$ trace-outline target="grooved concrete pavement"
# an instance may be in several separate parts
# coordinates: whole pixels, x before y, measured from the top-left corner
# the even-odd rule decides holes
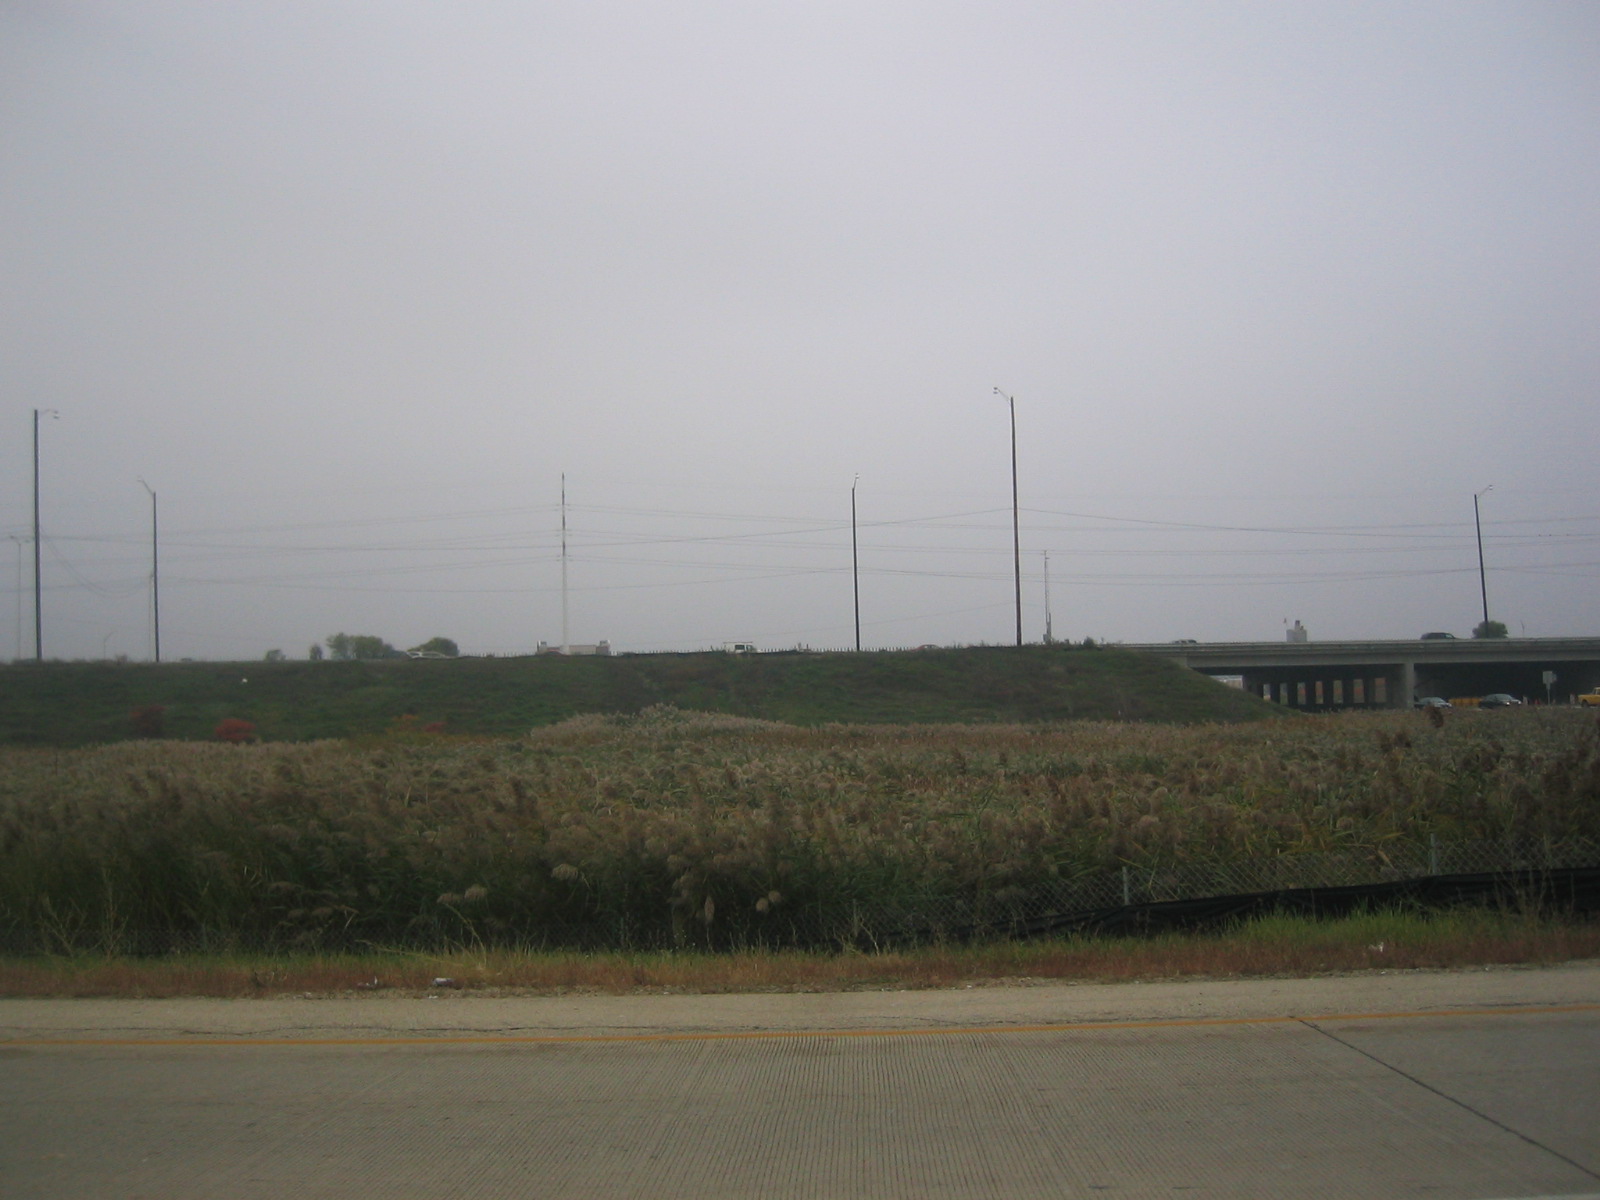
[[[121,1002],[0,1001],[0,1193],[8,1197],[864,1197],[1444,1197],[1600,1196],[1600,965],[1541,970],[1358,975],[1331,979],[1102,986],[1061,985],[818,995],[580,997]]]

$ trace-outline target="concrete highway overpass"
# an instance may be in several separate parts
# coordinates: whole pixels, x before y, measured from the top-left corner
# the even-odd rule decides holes
[[[1407,707],[1418,696],[1471,697],[1500,691],[1542,703],[1546,698],[1545,671],[1557,676],[1548,693],[1555,702],[1568,702],[1575,695],[1600,688],[1600,637],[1572,638],[1445,639],[1386,641],[1126,644],[1121,648],[1162,655],[1209,676],[1242,676],[1246,690],[1292,707],[1313,710],[1369,707]]]

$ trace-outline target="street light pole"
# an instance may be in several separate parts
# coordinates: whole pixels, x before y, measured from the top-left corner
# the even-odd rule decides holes
[[[1485,571],[1479,502],[1480,497],[1492,489],[1493,485],[1489,485],[1480,492],[1474,494],[1474,512],[1480,579],[1480,589],[1484,627],[1486,633],[1489,619],[1486,590],[1486,575]]]
[[[561,653],[566,656],[571,654],[569,638],[567,519],[567,507],[564,471],[561,475],[560,509],[561,523],[561,593],[562,615],[562,642]]]
[[[152,608],[154,661],[159,664],[161,659],[159,592],[159,553],[157,493],[141,477],[139,481],[150,494],[152,519]]]
[[[1007,400],[1010,414],[1012,486],[1013,498],[1013,520],[1016,644],[1019,648],[1023,645],[1022,600],[1020,562],[1020,525],[1017,476],[1017,452],[1015,410],[1014,397],[995,387],[994,393]]]
[[[16,545],[16,587],[15,610],[15,638],[14,661],[20,661],[22,653],[22,606],[23,584],[23,546],[26,540],[23,536],[12,534],[7,537]]]
[[[855,649],[859,653],[861,649],[861,635],[859,593],[859,566],[858,555],[856,491],[860,476],[857,474],[851,488],[853,589],[855,630]]]
[[[52,409],[33,409],[33,544],[35,631],[35,661],[42,661],[42,593],[41,570],[40,502],[39,459],[39,424],[41,413],[58,419],[59,413]]]

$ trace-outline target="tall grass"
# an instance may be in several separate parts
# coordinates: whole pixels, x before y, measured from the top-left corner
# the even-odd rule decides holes
[[[582,717],[512,740],[479,742],[415,735],[348,743],[233,745],[131,743],[76,751],[0,750],[0,936],[16,949],[124,949],[152,931],[237,946],[390,944],[793,945],[847,924],[854,910],[942,898],[1010,900],[1061,879],[1129,864],[1150,867],[1332,850],[1378,853],[1427,841],[1600,836],[1600,742],[1593,717],[1570,710],[1454,714],[1442,729],[1411,713],[1341,715],[1293,722],[1180,728],[1094,723],[1021,726],[799,726],[657,709],[635,717]]]
[[[1438,914],[1375,910],[1336,920],[1270,916],[1205,934],[1144,937],[1064,937],[1022,942],[925,946],[870,953],[821,953],[796,950],[577,952],[503,949],[429,952],[218,954],[137,958],[94,955],[0,958],[0,997],[118,997],[414,994],[438,990],[441,976],[453,987],[478,992],[580,993],[808,991],[933,988],[979,983],[1060,980],[1104,982],[1319,974],[1337,972],[1549,964],[1600,956],[1600,924],[1547,919],[1531,914],[1459,909]]]

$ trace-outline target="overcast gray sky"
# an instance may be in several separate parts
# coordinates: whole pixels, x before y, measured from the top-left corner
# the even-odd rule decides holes
[[[852,645],[851,489],[857,475],[862,636],[867,647],[1013,639],[1008,393],[1015,396],[1027,637],[1043,636],[1046,574],[1056,638],[1275,640],[1298,618],[1317,639],[1466,634],[1481,616],[1472,498],[1480,491],[1491,615],[1528,636],[1600,634],[1600,4],[1568,3],[713,2],[10,0],[0,7],[0,462],[0,656],[33,655],[31,430],[34,408],[59,410],[41,423],[45,655],[149,657],[151,486],[160,497],[162,657],[255,658],[275,646],[297,657],[332,632],[374,633],[402,647],[442,634],[470,652],[516,652],[561,639],[560,476],[567,475],[571,640],[680,650],[748,638],[765,647]]]

